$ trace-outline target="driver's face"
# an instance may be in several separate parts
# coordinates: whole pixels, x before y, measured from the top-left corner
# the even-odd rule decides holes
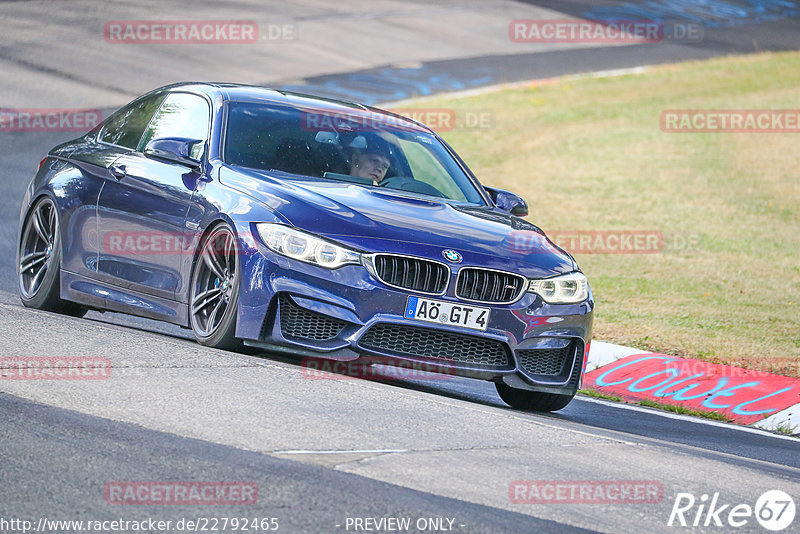
[[[354,176],[372,180],[376,186],[384,177],[390,165],[390,161],[386,157],[372,153],[358,153],[353,155],[353,163],[350,174]]]

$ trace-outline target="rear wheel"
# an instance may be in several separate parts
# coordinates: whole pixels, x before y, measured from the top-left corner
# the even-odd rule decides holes
[[[242,350],[243,344],[235,336],[239,285],[240,281],[240,263],[236,238],[229,226],[223,223],[211,230],[203,242],[193,271],[190,301],[190,317],[192,329],[198,342],[204,345],[227,350]]]
[[[21,301],[27,307],[81,317],[87,312],[86,308],[60,298],[61,241],[59,220],[56,207],[50,198],[44,197],[35,203],[24,223],[20,242],[18,272],[18,284]]]
[[[503,383],[495,383],[497,391],[503,401],[512,407],[523,410],[530,411],[543,411],[547,412],[559,410],[565,407],[571,402],[575,395],[546,393],[513,388]]]

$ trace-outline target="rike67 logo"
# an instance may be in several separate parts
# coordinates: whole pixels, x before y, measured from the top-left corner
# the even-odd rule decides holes
[[[795,503],[791,496],[780,490],[770,490],[762,494],[756,501],[754,507],[746,503],[735,504],[725,503],[720,500],[720,495],[717,491],[711,496],[704,494],[698,499],[691,493],[678,493],[674,502],[667,525],[671,527],[725,527],[727,532],[732,528],[740,528],[752,523],[753,516],[763,528],[772,531],[782,531],[791,526],[795,518],[796,510]]]

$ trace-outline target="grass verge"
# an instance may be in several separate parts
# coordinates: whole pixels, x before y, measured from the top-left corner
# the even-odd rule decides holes
[[[625,402],[622,398],[614,395],[606,394],[596,390],[590,389],[580,389],[577,393],[590,397],[597,398],[611,401],[616,402]]]
[[[799,134],[755,133],[667,133],[660,130],[660,113],[666,109],[798,109],[800,100],[800,53],[790,52],[732,57],[649,68],[644,73],[603,78],[566,79],[539,86],[533,85],[468,97],[439,97],[416,102],[414,108],[454,109],[456,117],[482,117],[474,128],[463,122],[443,135],[465,159],[483,183],[518,192],[530,203],[530,220],[549,233],[603,231],[658,231],[664,236],[664,249],[655,254],[576,254],[576,258],[590,280],[597,303],[594,334],[597,339],[719,363],[743,363],[752,369],[775,370],[788,376],[800,376],[800,168]]]
[[[682,406],[665,403],[661,403],[645,399],[635,403],[641,406],[655,408],[680,414],[706,418],[709,419],[727,422],[734,422],[731,418],[716,412],[709,412],[687,408]],[[620,402],[627,403],[626,400],[618,396],[608,394],[592,389],[580,389],[578,393],[589,397],[602,399],[614,402]],[[792,431],[780,430],[784,433],[792,434],[794,429],[787,429]]]
[[[792,425],[788,423],[782,423],[775,427],[775,432],[786,435],[794,435],[798,434],[798,427]]]
[[[709,412],[687,408],[683,406],[665,403],[661,403],[645,399],[638,402],[637,404],[644,407],[649,407],[669,411],[674,413],[699,417],[714,420],[726,422],[732,422],[734,420],[718,412]]]

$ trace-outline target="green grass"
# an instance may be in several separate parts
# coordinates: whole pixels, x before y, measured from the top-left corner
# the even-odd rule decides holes
[[[797,427],[787,423],[783,423],[775,427],[775,432],[782,434],[789,435],[795,435],[798,431]]]
[[[579,389],[578,393],[586,396],[591,397],[603,399],[615,402],[625,402],[622,398],[614,395],[606,394],[596,390],[592,389]]]
[[[657,402],[648,399],[644,399],[635,403],[641,406],[659,409],[679,414],[688,415],[726,422],[732,422],[734,420],[721,413],[697,410],[678,405]],[[607,400],[615,402],[627,402],[621,397],[604,393],[594,389],[581,389],[577,392],[585,396]],[[781,425],[775,431],[787,434],[792,434],[797,430],[789,425]]]
[[[637,402],[641,406],[655,408],[679,414],[701,417],[713,420],[728,422],[732,422],[734,420],[718,412],[709,412],[687,408],[683,406],[657,402],[646,399]]]
[[[520,193],[530,204],[530,220],[547,231],[614,230],[655,230],[665,235],[665,249],[659,254],[576,254],[576,258],[590,280],[596,301],[595,338],[656,351],[719,362],[747,362],[762,369],[769,360],[800,361],[800,134],[665,133],[660,130],[660,112],[665,109],[800,109],[800,53],[760,54],[654,67],[641,74],[604,78],[565,79],[552,84],[511,89],[470,97],[438,97],[417,102],[414,107],[471,110],[493,115],[493,126],[488,129],[457,128],[442,134],[465,159],[483,183]],[[798,377],[798,365],[787,365],[783,373]],[[693,249],[680,246],[690,238],[698,243]]]

